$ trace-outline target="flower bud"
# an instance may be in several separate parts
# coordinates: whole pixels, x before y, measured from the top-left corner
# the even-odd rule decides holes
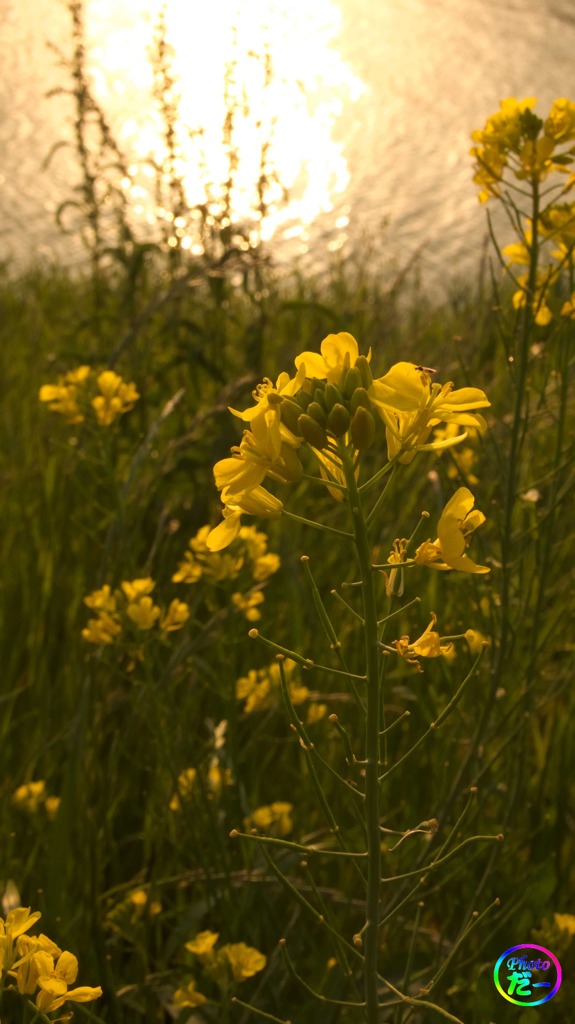
[[[328,412],[337,404],[343,404],[344,400],[343,396],[339,388],[335,385],[327,382],[324,393],[326,408]]]
[[[327,418],[327,427],[336,437],[340,437],[344,435],[348,429],[350,424],[350,416],[348,411],[344,405],[337,403],[333,407]]]
[[[360,406],[369,411],[372,410],[371,402],[367,391],[363,386],[355,389],[351,397],[350,404],[350,410],[352,414],[355,413],[356,409]]]
[[[284,398],[280,407],[280,414],[281,420],[292,433],[297,436],[301,436],[298,426],[298,422],[299,416],[303,413],[298,404],[288,398]]]
[[[324,409],[319,403],[312,401],[307,409],[307,415],[317,421],[317,423],[324,427],[326,422],[326,414]]]
[[[361,355],[356,359],[355,368],[360,372],[363,387],[367,390],[373,382],[373,378],[369,362],[365,356]]]
[[[357,388],[362,386],[362,378],[359,370],[355,366],[350,368],[342,381],[342,389],[345,396],[349,399],[355,390]]]
[[[324,389],[319,387],[315,387],[313,391],[313,402],[320,405],[322,409],[326,410],[326,405],[324,395]]]
[[[372,413],[360,405],[355,411],[352,419],[350,428],[352,440],[355,448],[360,452],[365,450],[370,447],[374,440],[375,436],[375,422]]]
[[[298,424],[299,432],[308,443],[317,449],[321,449],[327,446],[327,434],[325,428],[310,416],[305,413],[299,416]]]
[[[310,393],[302,389],[295,395],[295,401],[300,408],[300,410],[306,411],[308,407],[312,400]]]

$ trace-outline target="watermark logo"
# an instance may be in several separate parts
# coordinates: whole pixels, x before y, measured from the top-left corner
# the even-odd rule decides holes
[[[562,971],[560,963],[553,953],[544,947],[531,944],[521,944],[509,948],[498,959],[494,969],[494,979],[497,990],[508,1001],[519,1006],[538,1006],[550,1000],[559,990],[562,979]]]

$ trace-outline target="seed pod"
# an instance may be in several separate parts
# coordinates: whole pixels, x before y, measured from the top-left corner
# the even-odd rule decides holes
[[[316,420],[304,413],[299,418],[298,422],[299,432],[308,443],[317,449],[321,449],[327,446],[327,434],[325,428],[319,424]]]
[[[349,369],[342,382],[342,386],[343,394],[349,399],[355,390],[357,388],[362,386],[362,378],[359,370],[354,366]]]
[[[280,414],[281,420],[290,431],[297,436],[301,436],[298,425],[299,416],[303,413],[298,404],[288,398],[284,398],[280,407]]]
[[[337,404],[344,404],[344,398],[339,388],[335,385],[331,383],[327,383],[325,388],[324,395],[326,407],[328,412]]]
[[[374,440],[375,436],[375,422],[373,414],[360,405],[356,410],[351,421],[350,431],[354,447],[361,452],[370,447]]]
[[[350,424],[350,415],[347,409],[344,405],[337,403],[333,407],[327,418],[327,424],[328,428],[336,437],[340,437],[344,435],[348,429]]]
[[[357,358],[355,364],[355,368],[359,370],[362,380],[363,387],[367,390],[373,382],[373,377],[369,363],[366,357],[362,355]]]
[[[361,406],[370,412],[372,408],[371,403],[368,393],[364,387],[359,387],[354,391],[350,401],[350,410],[352,414],[355,413],[356,409]]]
[[[315,387],[313,391],[313,402],[319,404],[322,408],[322,409],[326,410],[326,405],[324,395],[324,391],[323,387]]]
[[[326,414],[324,409],[319,403],[312,401],[307,409],[307,415],[315,420],[323,427],[325,427],[326,419]]]

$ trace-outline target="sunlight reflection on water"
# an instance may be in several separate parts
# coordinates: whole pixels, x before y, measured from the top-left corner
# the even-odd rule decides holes
[[[249,188],[254,179],[257,138],[273,124],[273,161],[292,195],[291,208],[276,211],[268,229],[308,244],[314,256],[360,237],[364,230],[385,231],[390,251],[404,261],[422,245],[422,278],[433,287],[456,273],[468,273],[477,262],[484,234],[484,215],[475,196],[468,155],[470,130],[482,124],[504,95],[537,95],[541,111],[558,95],[574,96],[575,15],[570,0],[465,0],[387,0],[378,4],[364,0],[326,0],[236,4],[215,0],[191,18],[188,0],[168,0],[168,28],[177,48],[182,87],[182,114],[192,126],[204,123],[206,160],[214,177],[221,172],[222,67],[232,53],[232,23],[237,24],[237,53],[270,48],[276,80],[265,96],[257,82],[263,71],[253,57],[246,57],[236,76],[245,82],[252,110],[241,126],[242,168],[235,199],[239,216],[247,213]],[[67,97],[45,99],[46,90],[67,82],[44,43],[49,38],[69,50],[68,15],[58,0],[0,0],[4,31],[0,49],[4,72],[0,85],[0,202],[2,250],[18,259],[60,257],[69,262],[81,259],[81,249],[58,237],[53,224],[53,212],[78,178],[71,152],[59,151],[44,172],[40,167],[51,146],[70,133],[71,106]],[[117,0],[90,0],[89,32],[94,50],[96,92],[108,110],[120,139],[141,160],[157,147],[157,126],[149,98],[151,73],[147,60],[158,2],[121,3]],[[191,198],[199,194],[200,184],[189,152],[185,179]],[[141,217],[151,215],[143,199]]]

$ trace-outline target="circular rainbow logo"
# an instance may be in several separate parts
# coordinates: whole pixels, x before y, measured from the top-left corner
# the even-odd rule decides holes
[[[550,1000],[559,990],[562,979],[562,971],[560,963],[551,951],[542,946],[531,944],[520,944],[509,948],[498,958],[494,970],[494,980],[496,988],[504,998],[515,1005],[529,1007],[540,1005]]]

